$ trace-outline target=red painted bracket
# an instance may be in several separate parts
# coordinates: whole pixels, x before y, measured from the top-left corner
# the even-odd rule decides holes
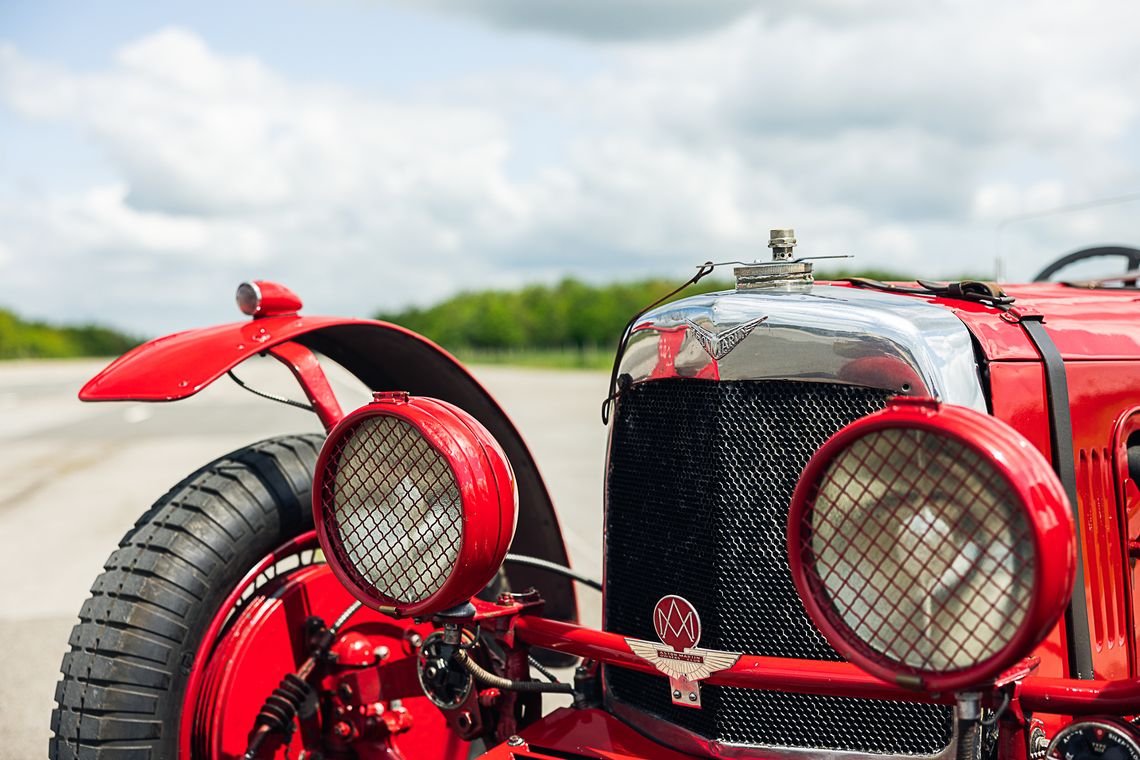
[[[343,412],[322,368],[314,353],[299,343],[288,341],[275,345],[266,352],[288,367],[299,383],[324,427],[327,432],[343,418]]]

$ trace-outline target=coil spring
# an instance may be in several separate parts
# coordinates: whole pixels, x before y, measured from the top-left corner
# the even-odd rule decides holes
[[[293,721],[312,692],[310,685],[296,674],[290,673],[283,678],[280,684],[266,700],[256,718],[256,725],[265,727],[272,731],[288,732],[292,730]]]

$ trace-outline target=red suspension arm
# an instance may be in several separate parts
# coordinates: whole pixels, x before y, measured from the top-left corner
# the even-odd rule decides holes
[[[953,694],[933,696],[900,687],[873,677],[850,663],[749,656],[745,655],[731,668],[712,674],[705,682],[723,686],[913,702],[955,703]],[[1016,686],[1015,697],[1024,711],[1072,715],[1105,714],[1131,715],[1140,713],[1140,679],[1109,681],[1085,681],[1029,676]],[[568,623],[526,615],[516,618],[513,632],[527,644],[657,675],[657,669],[633,653],[622,636]]]
[[[835,695],[904,701],[954,703],[953,694],[938,699],[878,680],[850,663],[817,661],[745,655],[731,668],[712,674],[705,682],[716,685],[826,695]],[[520,639],[529,644],[654,674],[659,674],[656,668],[632,653],[622,636],[568,623],[530,616],[522,616],[515,621],[514,631]]]

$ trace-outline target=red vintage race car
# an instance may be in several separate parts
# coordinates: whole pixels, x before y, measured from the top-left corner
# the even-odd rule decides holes
[[[494,399],[444,350],[398,326],[366,320],[300,316],[301,299],[273,282],[243,283],[236,299],[249,320],[157,339],[116,360],[81,390],[82,400],[174,401],[192,395],[254,355],[271,355],[289,367],[328,433],[266,439],[207,464],[170,490],[129,530],[91,589],[63,662],[49,756],[58,759],[227,758],[588,759],[709,757],[868,760],[887,757],[1140,760],[1140,570],[1140,304],[1133,275],[1076,284],[814,282],[810,259],[795,257],[791,230],[772,233],[773,261],[736,266],[736,289],[668,302],[634,317],[621,338],[603,417],[612,417],[606,474],[604,585],[570,568],[550,498],[524,442]],[[324,357],[346,368],[376,392],[372,402],[345,415],[320,368]],[[604,592],[602,631],[577,624],[576,582]],[[543,712],[543,695],[560,695],[570,705]],[[1140,252],[1095,250],[1124,256],[1134,271]]]

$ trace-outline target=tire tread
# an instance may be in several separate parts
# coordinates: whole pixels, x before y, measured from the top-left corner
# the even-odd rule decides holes
[[[253,563],[277,545],[312,526],[308,502],[314,464],[324,437],[311,433],[267,439],[221,457],[191,474],[161,497],[129,529],[105,563],[71,633],[55,695],[48,755],[53,760],[152,760],[176,757],[182,693],[190,662],[214,610]]]

